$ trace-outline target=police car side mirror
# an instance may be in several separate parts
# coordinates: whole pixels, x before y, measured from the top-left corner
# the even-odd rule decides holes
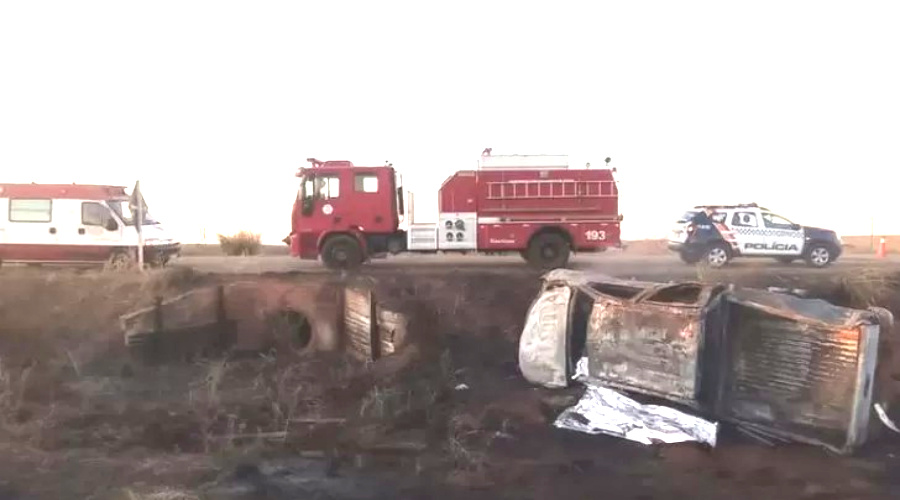
[[[115,231],[119,228],[118,224],[115,220],[110,218],[106,221],[105,225],[105,229],[109,231]]]

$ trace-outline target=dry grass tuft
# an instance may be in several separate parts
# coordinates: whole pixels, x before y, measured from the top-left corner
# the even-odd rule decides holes
[[[218,237],[221,248],[226,255],[231,256],[240,256],[257,255],[262,251],[261,235],[246,231],[241,231],[236,234],[229,236],[219,234]]]
[[[883,269],[871,268],[864,268],[860,270],[855,270],[851,273],[842,275],[839,279],[839,286],[846,293],[850,303],[855,307],[871,307],[883,302],[900,284],[894,274],[886,273]]]

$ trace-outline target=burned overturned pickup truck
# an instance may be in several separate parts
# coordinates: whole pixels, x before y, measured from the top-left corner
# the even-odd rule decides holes
[[[553,388],[566,387],[576,378],[599,389],[586,392],[595,408],[606,405],[607,420],[623,419],[625,409],[638,416],[636,402],[614,403],[618,390],[667,400],[701,416],[734,424],[742,431],[766,441],[796,441],[819,445],[839,453],[849,453],[867,441],[871,415],[884,419],[884,402],[877,401],[876,387],[879,335],[889,335],[894,321],[890,312],[880,308],[861,310],[840,307],[821,300],[764,290],[695,282],[667,283],[639,282],[558,269],[545,275],[542,290],[532,305],[519,344],[519,366],[524,377],[532,383]],[[598,431],[628,437],[625,430],[610,432],[597,423]],[[611,404],[621,405],[613,418],[608,413]],[[631,425],[649,431],[646,422]],[[581,412],[590,405],[583,399]],[[694,417],[684,414],[682,422]],[[683,430],[697,425],[683,424]]]

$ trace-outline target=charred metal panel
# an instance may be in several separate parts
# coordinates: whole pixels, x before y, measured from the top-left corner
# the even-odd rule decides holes
[[[120,318],[125,335],[125,344],[137,351],[157,351],[188,356],[227,348],[234,351],[262,351],[274,348],[279,352],[328,351],[341,347],[339,337],[344,325],[343,284],[317,280],[299,283],[276,279],[260,279],[235,282],[222,286],[199,288],[125,315]],[[371,323],[371,313],[362,312],[364,321]]]
[[[719,416],[773,436],[822,445],[841,454],[865,442],[872,399],[879,330],[877,316],[868,312],[838,307],[820,300],[805,299],[757,290],[739,290],[725,295],[726,318],[720,362],[720,387],[715,405]]]
[[[569,286],[558,286],[543,290],[530,307],[519,343],[519,367],[524,377],[530,382],[548,387],[564,387],[568,386],[569,364],[569,315],[573,291]]]
[[[380,344],[379,353],[383,356],[393,354],[402,344],[405,339],[407,332],[408,322],[406,316],[398,312],[392,311],[387,309],[380,304],[376,304],[377,333],[376,336]]]
[[[125,334],[125,344],[134,355],[147,362],[154,362],[177,359],[186,360],[219,352],[227,348],[235,327],[234,322],[228,320],[224,313],[224,294],[222,286],[197,290],[180,295],[168,300],[157,298],[153,306],[147,307],[122,316],[120,321]]]
[[[362,361],[369,361],[377,359],[380,355],[380,344],[377,340],[377,330],[374,322],[375,314],[375,306],[372,291],[365,287],[347,287],[344,291],[344,315],[343,319],[344,333],[348,342],[348,349],[352,356]]]
[[[595,302],[588,330],[586,347],[590,376],[610,386],[678,400],[687,404],[695,404],[699,393],[701,356],[704,336],[704,315],[718,288],[697,283],[656,286],[644,289],[619,285],[614,290],[609,283],[591,283],[591,287],[601,294]]]

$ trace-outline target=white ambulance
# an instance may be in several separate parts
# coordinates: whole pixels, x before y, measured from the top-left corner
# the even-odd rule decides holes
[[[59,264],[107,264],[113,267],[126,267],[136,263],[139,238],[136,224],[129,207],[130,198],[122,186],[64,184],[0,184],[0,263]],[[166,232],[162,226],[146,213],[141,228],[144,241],[144,256],[146,264],[161,266],[180,253],[181,245]]]

